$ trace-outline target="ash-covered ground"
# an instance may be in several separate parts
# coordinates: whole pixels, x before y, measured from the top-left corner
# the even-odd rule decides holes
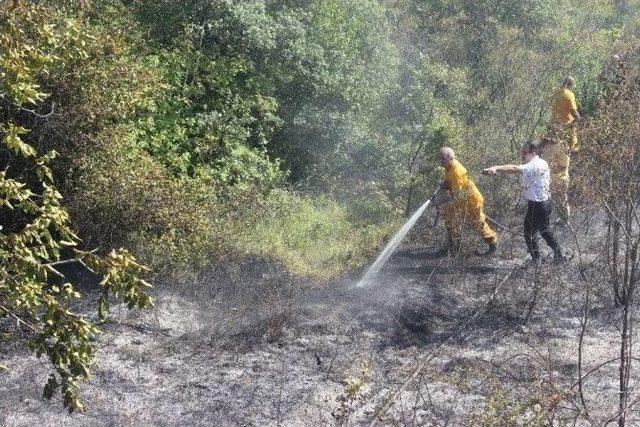
[[[288,276],[281,268],[260,260],[214,269],[188,285],[157,283],[155,309],[133,313],[117,307],[99,339],[99,362],[82,391],[87,412],[67,415],[58,398],[48,402],[41,397],[49,366],[16,347],[3,342],[1,357],[10,370],[0,375],[0,423],[13,426],[172,425],[507,425],[558,424],[599,425],[616,416],[618,397],[619,316],[599,258],[605,226],[598,216],[583,216],[570,230],[558,229],[559,236],[573,259],[561,266],[548,261],[539,268],[525,267],[524,244],[516,218],[510,226],[514,232],[503,231],[498,256],[488,259],[472,255],[480,240],[471,234],[464,255],[455,259],[433,259],[437,232],[420,227],[380,274],[374,286],[358,289],[354,287],[361,272],[331,283],[311,283]],[[585,312],[589,318],[583,333],[581,395],[578,383],[579,344]]]

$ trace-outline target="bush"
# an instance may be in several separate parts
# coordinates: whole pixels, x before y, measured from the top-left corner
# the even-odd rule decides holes
[[[246,227],[238,238],[237,247],[248,253],[259,254],[280,261],[291,271],[297,274],[322,279],[332,278],[341,273],[363,265],[395,227],[395,221],[391,220],[382,225],[372,225],[356,227],[349,220],[349,212],[335,202],[323,197],[313,198],[296,195],[286,190],[275,190],[267,198],[264,203],[258,210],[248,213],[244,220]]]
[[[129,140],[126,129],[113,129],[100,135],[91,154],[76,159],[77,181],[71,208],[74,215],[83,218],[79,225],[79,231],[87,245],[119,245],[133,248],[139,257],[154,268],[158,274],[177,273],[186,273],[203,265],[210,254],[220,249],[221,243],[218,238],[223,213],[214,196],[216,182],[204,175],[200,175],[193,178],[175,178],[157,161]]]
[[[78,48],[78,27],[68,20],[63,28],[55,27],[55,11],[42,6],[15,2],[9,15],[0,10],[0,69],[2,73],[0,96],[6,107],[0,117],[0,158],[4,159],[0,175],[0,318],[2,326],[14,323],[28,342],[28,348],[39,357],[47,356],[53,370],[44,388],[44,397],[51,398],[59,391],[69,412],[84,409],[78,394],[79,381],[89,377],[89,371],[95,360],[95,336],[99,331],[95,324],[69,307],[82,296],[57,268],[62,262],[62,252],[76,247],[80,241],[72,229],[69,213],[56,186],[50,165],[56,156],[54,150],[42,155],[24,140],[34,135],[18,122],[22,115],[13,112],[23,109],[25,105],[37,107],[48,95],[41,90],[37,77],[47,74],[62,61],[84,56],[84,52]],[[141,278],[149,270],[138,263],[130,253],[123,249],[108,251],[104,257],[80,251],[76,252],[77,261],[84,260],[94,271],[102,276],[97,312],[100,320],[104,320],[108,311],[110,297],[114,296],[125,302],[129,308],[145,308],[153,303],[144,290],[151,285]],[[63,285],[52,285],[49,280],[53,275],[63,280]],[[69,46],[73,47],[68,51],[59,46]]]

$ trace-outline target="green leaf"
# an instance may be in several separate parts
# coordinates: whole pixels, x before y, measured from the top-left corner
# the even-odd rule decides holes
[[[57,381],[56,377],[54,374],[50,374],[49,378],[44,388],[43,393],[43,397],[49,400],[54,396],[55,392],[59,389],[60,385]]]

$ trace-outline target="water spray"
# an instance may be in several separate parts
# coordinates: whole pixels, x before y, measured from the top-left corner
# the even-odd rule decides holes
[[[382,267],[395,251],[408,233],[413,227],[417,221],[428,207],[433,200],[441,190],[441,186],[438,186],[435,192],[421,205],[401,228],[392,238],[371,266],[367,270],[356,286],[358,288],[370,285],[373,281]]]

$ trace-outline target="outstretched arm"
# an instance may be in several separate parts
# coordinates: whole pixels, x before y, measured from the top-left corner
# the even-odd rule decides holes
[[[508,173],[516,173],[520,172],[520,167],[517,165],[511,164],[507,164],[505,165],[501,165],[493,166],[486,168],[483,170],[483,174],[490,175],[495,175],[499,172]]]

